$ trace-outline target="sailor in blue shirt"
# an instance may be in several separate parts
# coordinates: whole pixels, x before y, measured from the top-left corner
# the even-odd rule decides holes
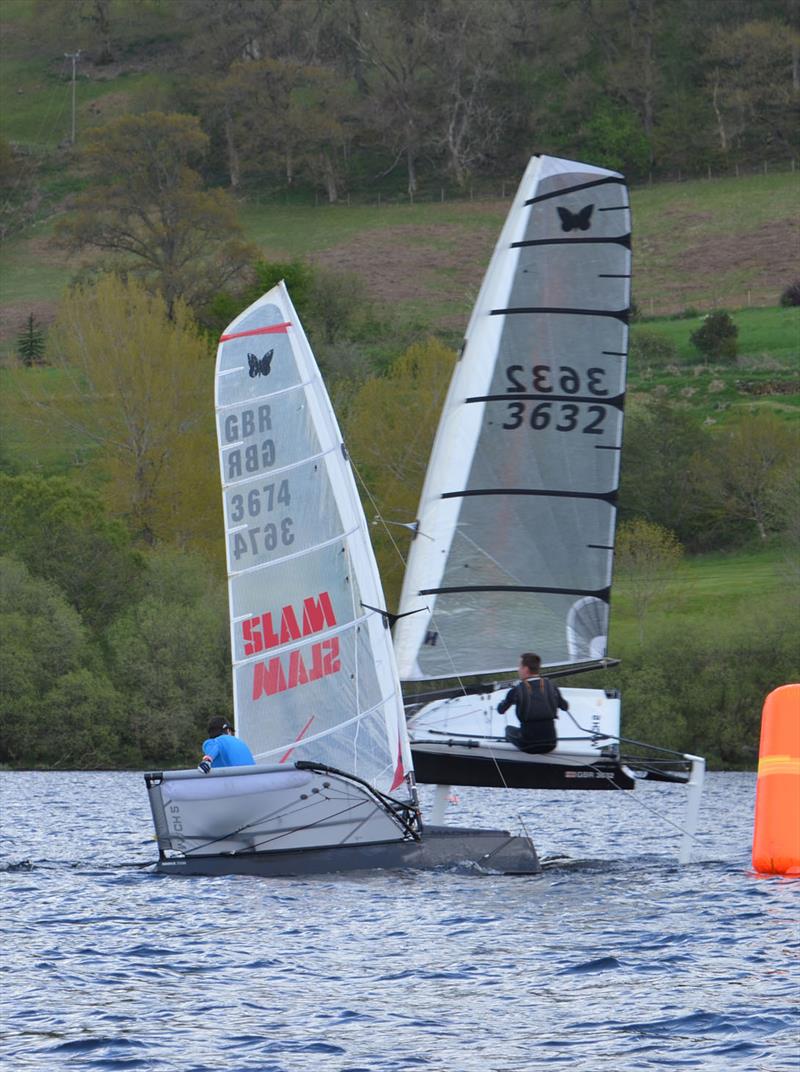
[[[204,756],[198,768],[206,774],[212,769],[250,765],[256,764],[254,758],[247,744],[235,736],[231,727],[227,721],[220,716],[214,716],[208,726],[209,738],[203,744]]]

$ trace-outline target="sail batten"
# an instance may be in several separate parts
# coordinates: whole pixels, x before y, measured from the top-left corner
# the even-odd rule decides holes
[[[578,162],[541,157],[531,160],[513,202],[476,301],[436,435],[418,514],[418,527],[429,539],[412,541],[399,611],[407,616],[395,625],[395,643],[402,680],[424,680],[512,670],[524,649],[540,652],[545,666],[564,666],[605,658],[624,403],[631,274],[629,199],[622,175]]]

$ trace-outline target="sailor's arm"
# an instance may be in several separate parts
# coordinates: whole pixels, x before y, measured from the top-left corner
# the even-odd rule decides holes
[[[516,686],[513,686],[508,692],[505,698],[498,704],[497,709],[499,713],[504,714],[515,701]]]

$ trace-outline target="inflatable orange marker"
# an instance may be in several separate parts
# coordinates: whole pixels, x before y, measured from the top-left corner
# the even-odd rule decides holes
[[[754,869],[760,872],[800,876],[800,684],[789,684],[775,689],[767,697],[763,708],[756,797],[752,859]]]

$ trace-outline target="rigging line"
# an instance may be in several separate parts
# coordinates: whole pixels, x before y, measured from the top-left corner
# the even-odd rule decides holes
[[[671,820],[656,809],[646,804],[641,800],[636,797],[616,784],[613,779],[609,779],[612,788],[623,793],[638,805],[675,829],[683,835],[690,833],[680,825]],[[595,762],[581,760],[579,757],[576,757],[575,764],[593,770],[598,774],[602,776],[607,775],[607,772],[602,770]],[[696,842],[701,843],[703,839],[694,834],[689,834]]]
[[[343,722],[337,723],[333,726],[314,735],[306,737],[301,740],[292,743],[297,750],[339,731],[343,728],[359,722],[380,712],[386,704],[392,702],[397,694],[393,691],[372,707]],[[269,757],[285,751],[287,742],[280,746],[267,751],[256,753],[255,757],[259,763]]]
[[[206,841],[194,847],[192,851],[196,852],[200,849],[206,848],[233,837],[248,830],[258,823],[267,822],[271,820],[290,818],[297,813],[316,806],[316,800],[311,800],[307,803],[301,803],[297,801],[279,805],[277,809],[258,816],[242,825],[219,836]],[[183,840],[198,840],[203,835],[183,836]]]
[[[698,843],[702,843],[703,839],[699,836],[686,830],[684,827],[670,819],[655,808],[646,804],[634,794],[623,790],[612,781],[611,784],[613,788],[623,792],[630,801],[635,803],[640,807],[649,812],[663,822],[671,826],[680,833],[685,836],[688,834],[692,839]],[[586,765],[594,767],[593,763]],[[598,773],[604,773],[599,770]]]
[[[392,547],[405,569],[406,559],[392,535],[372,493],[357,468],[352,455],[348,454],[351,465],[373,508],[390,541]],[[445,383],[431,396],[428,414],[435,410],[441,420],[447,395],[448,381],[445,377]],[[413,436],[409,436],[406,448],[399,460],[404,464],[418,444]],[[438,428],[433,438],[434,444],[438,433]],[[430,459],[430,450],[428,455]]]
[[[452,675],[462,690],[464,696],[468,695],[464,682],[461,676],[455,672],[455,662],[451,653],[446,639],[442,633],[437,629],[439,633],[441,643],[445,651],[446,656],[450,663],[453,673]],[[494,752],[490,750],[490,755],[504,789],[508,790],[509,788],[502,769]],[[530,838],[521,813],[517,812],[517,818],[524,832],[526,837]],[[431,613],[431,624],[436,627],[435,613]]]
[[[509,579],[513,581],[518,585],[522,585],[522,580],[503,567],[502,564],[471,538],[466,532],[463,526],[457,524],[454,533],[454,538],[456,534],[475,549],[479,555],[491,562],[497,569]]]
[[[404,567],[406,566],[406,560],[385,521],[378,505],[367,484],[363,478],[351,455],[349,455],[350,463],[358,481],[368,498],[376,517],[382,526],[385,533],[388,537],[392,547],[396,553]]]
[[[253,850],[258,850],[265,846],[288,836],[308,830],[320,825],[319,820],[285,831],[280,832],[253,843]],[[370,820],[376,812],[381,810],[376,802],[365,800],[360,800],[327,816],[324,826],[330,826],[335,825],[328,820],[337,819],[358,808],[362,807],[366,804],[371,804],[372,812],[365,818]]]
[[[676,750],[654,745],[649,743],[617,735],[609,734],[604,734],[604,736],[622,743],[631,744],[646,748],[669,755],[675,756],[686,760],[686,754]],[[580,725],[570,711],[567,712],[574,724],[584,733],[596,736],[595,732]]]

